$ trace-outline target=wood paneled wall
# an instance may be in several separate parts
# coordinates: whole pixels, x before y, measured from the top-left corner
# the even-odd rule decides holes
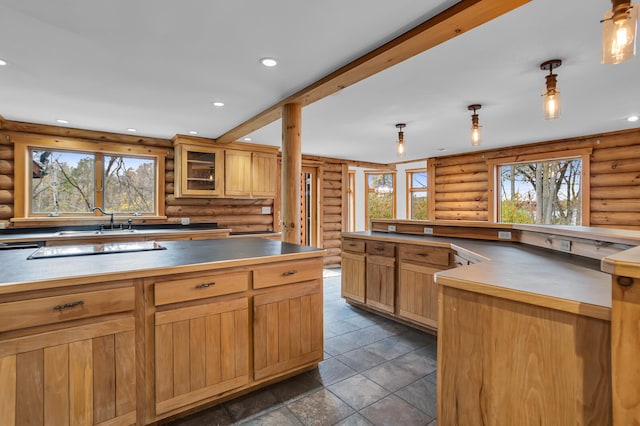
[[[135,138],[131,136],[76,129],[65,129],[57,127],[4,121],[4,132],[0,132],[0,220],[10,220],[14,215],[14,183],[13,145],[8,138],[9,131],[29,133],[46,134],[55,137],[75,137],[86,140],[116,142],[139,145],[159,146],[168,149],[165,167],[165,213],[167,217],[166,223],[180,223],[181,217],[189,217],[192,223],[217,222],[220,227],[230,228],[234,232],[280,231],[277,220],[279,209],[278,200],[268,199],[217,199],[175,198],[174,193],[174,153],[170,140],[150,138]],[[319,166],[319,245],[327,249],[327,254],[324,260],[325,267],[338,267],[340,263],[340,232],[346,229],[346,187],[348,180],[348,169],[343,160],[313,156],[303,156],[303,160],[313,162]],[[262,214],[262,207],[270,207],[271,214]]]
[[[623,131],[486,151],[474,153],[435,158],[435,183],[432,187],[435,203],[433,219],[450,220],[494,220],[488,216],[490,198],[487,161],[502,157],[552,153],[561,154],[565,151],[587,148],[592,149],[590,160],[589,186],[583,189],[583,195],[590,197],[589,226],[631,229],[640,229],[640,128]]]

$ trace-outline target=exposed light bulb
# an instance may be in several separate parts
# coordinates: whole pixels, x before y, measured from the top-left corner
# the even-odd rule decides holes
[[[405,146],[404,141],[400,141],[399,139],[397,146],[397,153],[398,157],[403,157],[405,154]]]
[[[621,1],[616,1],[611,10],[606,12],[603,19],[602,48],[602,55],[601,62],[604,64],[616,64],[627,60],[635,56],[636,35],[639,4]]]
[[[472,127],[471,132],[471,142],[472,146],[480,146],[481,142],[481,131],[479,127]]]
[[[544,118],[548,120],[553,119],[559,118],[561,113],[560,92],[556,89],[554,93],[552,94],[547,93],[543,94],[543,114]]]

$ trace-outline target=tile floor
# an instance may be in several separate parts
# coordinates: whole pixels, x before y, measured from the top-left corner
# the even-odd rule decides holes
[[[355,308],[345,303],[340,296],[341,279],[338,270],[325,271],[324,288],[325,358],[316,369],[233,400],[169,423],[170,426],[223,425],[239,424],[284,426],[289,425],[436,425],[436,337]]]

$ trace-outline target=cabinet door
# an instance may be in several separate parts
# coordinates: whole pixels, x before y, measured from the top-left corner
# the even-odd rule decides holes
[[[323,338],[322,283],[319,279],[305,283],[298,283],[294,285],[275,288],[254,296],[254,379],[258,380],[319,362],[323,357]]]
[[[365,303],[365,256],[362,254],[343,252],[342,255],[341,269],[342,277],[342,297],[356,301],[356,302]]]
[[[249,382],[249,323],[248,298],[242,298],[221,301],[158,312],[155,315],[155,365],[156,413],[161,414],[241,386]]]
[[[442,269],[405,262],[400,262],[399,271],[399,316],[434,328],[437,328],[438,308],[438,291],[436,283],[434,281],[434,274]]]
[[[253,153],[252,162],[252,196],[258,198],[274,198],[276,194],[277,182],[277,157],[275,154],[261,153]]]
[[[134,317],[102,322],[0,341],[0,425],[42,425],[53,424],[90,425],[103,423],[128,425],[136,422],[135,350]]]
[[[368,255],[366,261],[366,304],[386,312],[394,313],[395,289],[395,258],[379,256]]]
[[[241,151],[227,150],[225,153],[225,196],[247,197],[251,197],[251,185],[252,171],[251,173],[252,156],[250,152]]]
[[[175,151],[175,159],[174,163],[176,170],[175,177],[177,181],[174,186],[175,197],[203,197],[222,196],[224,188],[224,150],[219,148],[210,148],[181,144],[176,146]]]

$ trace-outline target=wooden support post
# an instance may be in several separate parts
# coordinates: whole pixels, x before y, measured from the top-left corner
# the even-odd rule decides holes
[[[282,211],[282,241],[301,244],[301,216],[300,199],[301,185],[300,178],[302,171],[301,136],[301,114],[302,106],[298,103],[284,105],[282,113],[282,180],[281,189]]]

